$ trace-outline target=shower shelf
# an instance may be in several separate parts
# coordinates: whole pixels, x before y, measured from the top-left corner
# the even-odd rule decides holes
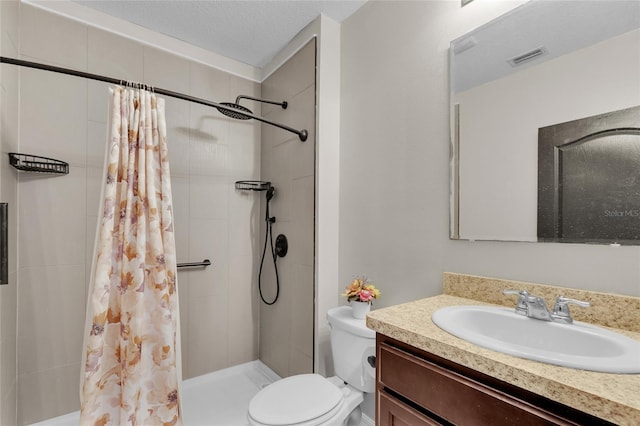
[[[271,182],[267,181],[247,180],[241,181],[235,181],[235,190],[248,191],[250,190],[255,191],[265,191],[271,187]]]
[[[69,164],[62,161],[50,158],[28,154],[14,153],[8,153],[10,165],[19,170],[39,173],[62,174],[69,174]]]

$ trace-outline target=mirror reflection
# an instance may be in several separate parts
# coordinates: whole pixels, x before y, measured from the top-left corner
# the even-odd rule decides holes
[[[619,192],[610,185],[598,185],[602,176],[620,176],[615,154],[591,162],[581,171],[570,174],[575,190],[564,192],[571,201],[571,215],[565,214],[564,223],[555,217],[552,227],[562,223],[567,231],[580,221],[582,229],[572,233],[570,238],[539,236],[540,215],[562,215],[562,209],[540,212],[538,196],[539,165],[539,130],[640,106],[640,1],[546,1],[532,0],[497,19],[453,41],[450,48],[451,126],[453,150],[452,163],[451,238],[475,240],[536,241],[566,241],[570,242],[640,244],[640,240],[632,233],[603,235],[594,229],[616,219],[614,215],[604,216],[605,211],[626,211],[623,206],[636,205],[640,192],[640,180],[627,179],[627,189]],[[606,207],[589,205],[594,196],[580,188],[586,181],[577,179],[583,174],[588,176],[589,185],[605,193],[594,197],[616,201]],[[578,133],[560,136],[565,140],[551,142],[551,174],[558,171],[559,163],[553,163],[553,153],[570,140],[579,141]],[[557,204],[562,182],[552,181],[552,202]],[[583,220],[585,215],[600,215],[595,221]],[[631,152],[640,155],[636,149],[627,149],[624,158]],[[635,112],[635,125],[639,129],[640,123]],[[628,137],[637,142],[637,133]]]

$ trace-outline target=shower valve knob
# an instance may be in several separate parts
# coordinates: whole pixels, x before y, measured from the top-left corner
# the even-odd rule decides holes
[[[280,257],[285,257],[288,251],[288,241],[285,235],[281,234],[277,236],[275,246],[275,254]]]

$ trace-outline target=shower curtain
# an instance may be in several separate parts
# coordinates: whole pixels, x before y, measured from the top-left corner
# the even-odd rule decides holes
[[[110,116],[102,198],[87,308],[81,383],[81,425],[181,425],[180,386],[181,378],[176,263],[170,178],[167,152],[164,101],[148,91],[132,88],[115,87],[110,89]]]

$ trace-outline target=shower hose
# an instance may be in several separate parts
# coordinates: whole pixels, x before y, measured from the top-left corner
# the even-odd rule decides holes
[[[274,193],[274,188],[270,187],[267,191],[266,195],[265,228],[265,240],[260,264],[258,280],[258,287],[261,300],[267,305],[274,305],[278,299],[280,290],[279,278],[277,266],[277,255],[274,247],[273,240],[272,227],[276,220],[275,217],[270,217],[269,205]],[[276,293],[272,301],[267,301],[264,296],[262,290],[262,281],[261,281],[264,262],[267,249],[267,243],[269,240],[271,249],[270,251],[273,261],[276,279]]]

